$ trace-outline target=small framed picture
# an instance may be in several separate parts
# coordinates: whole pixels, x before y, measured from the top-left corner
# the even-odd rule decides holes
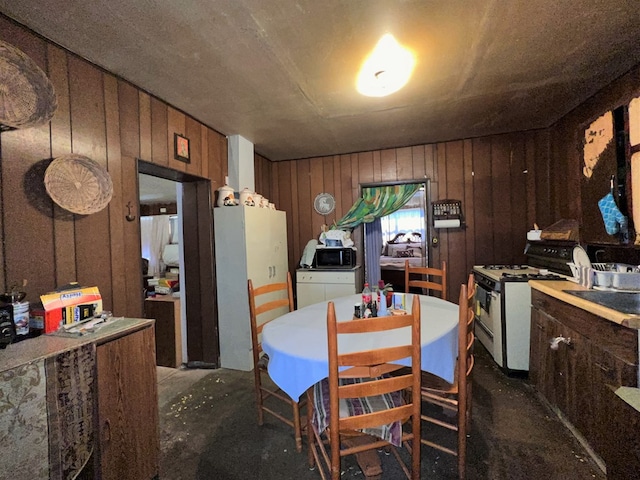
[[[175,159],[186,163],[190,163],[190,150],[189,139],[184,136],[174,132],[174,157]]]

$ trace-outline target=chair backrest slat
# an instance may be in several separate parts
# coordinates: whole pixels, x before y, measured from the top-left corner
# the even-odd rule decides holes
[[[378,317],[367,319],[337,322],[333,302],[328,302],[327,315],[328,345],[329,351],[329,369],[330,411],[339,413],[339,401],[344,398],[364,397],[399,391],[412,386],[412,402],[401,407],[392,408],[373,414],[365,414],[342,418],[338,415],[330,415],[330,428],[337,432],[341,429],[360,429],[387,424],[396,421],[402,421],[415,412],[418,417],[411,424],[419,439],[420,423],[419,419],[420,403],[421,356],[420,331],[420,304],[418,296],[414,296],[411,312],[407,315]],[[353,335],[396,330],[406,328],[408,333],[406,343],[398,346],[344,353],[338,352],[338,336],[344,334]],[[339,373],[339,366],[354,366],[354,370],[359,372],[366,371],[361,367],[368,366],[374,371],[390,362],[400,360],[411,356],[411,374],[388,378],[371,378],[361,382],[345,385],[339,385],[339,378],[352,378],[351,369]]]
[[[409,260],[405,260],[405,292],[410,293],[411,287],[424,289],[429,291],[433,290],[441,292],[441,298],[447,300],[447,275],[446,262],[442,260],[441,268],[429,267],[423,267],[411,266]]]
[[[473,346],[475,342],[474,323],[475,317],[474,313],[475,299],[475,285],[472,274],[470,274],[467,284],[462,284],[459,297],[459,309],[458,366],[457,377],[459,396],[462,402],[466,397],[467,385],[470,380],[469,374],[471,374],[475,361],[473,354]]]
[[[260,316],[278,309],[290,312],[294,310],[292,282],[290,273],[288,272],[286,282],[273,283],[254,288],[252,280],[248,279],[248,290],[252,344],[253,348],[254,368],[257,368],[257,363],[262,351],[261,338],[260,336],[263,329],[266,324],[278,317],[277,315],[262,321],[257,320]],[[279,294],[284,298],[273,299],[271,294]],[[270,295],[267,297],[262,297],[265,295]]]

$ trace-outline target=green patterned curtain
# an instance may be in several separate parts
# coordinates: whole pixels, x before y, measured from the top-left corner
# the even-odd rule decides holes
[[[388,215],[396,211],[406,204],[419,188],[421,184],[418,183],[414,184],[407,184],[384,186],[379,186],[368,188],[363,188],[362,193],[362,198],[358,199],[345,216],[338,221],[332,228],[345,229],[351,229],[362,223],[370,223],[377,218]]]

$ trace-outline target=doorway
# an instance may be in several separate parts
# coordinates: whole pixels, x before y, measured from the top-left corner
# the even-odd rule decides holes
[[[415,185],[416,190],[412,197],[398,210],[388,215],[378,218],[373,223],[364,223],[364,243],[365,277],[370,285],[377,286],[379,280],[392,285],[395,291],[404,291],[404,272],[406,259],[415,266],[429,266],[430,262],[429,238],[431,234],[430,227],[430,179],[420,181],[391,182],[370,184],[362,184],[361,188],[374,188],[380,186]]]
[[[139,192],[151,178],[156,184],[156,193],[159,193],[160,184],[165,185],[168,196],[175,186],[177,226],[178,254],[177,267],[169,267],[178,269],[183,346],[183,361],[188,367],[201,368],[219,368],[219,350],[215,282],[215,267],[213,261],[213,224],[212,219],[211,188],[209,180],[138,159],[137,164]]]

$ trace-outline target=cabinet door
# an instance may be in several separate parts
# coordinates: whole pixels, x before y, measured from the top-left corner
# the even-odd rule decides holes
[[[351,295],[355,294],[355,288],[353,285],[337,284],[325,284],[325,299],[330,300],[347,295]]]
[[[551,340],[563,334],[557,321],[545,313],[536,308],[532,309],[531,326],[530,365],[529,377],[536,388],[552,405],[565,404],[566,392],[566,373],[567,353],[565,348],[555,350],[551,349]]]
[[[547,377],[549,374],[547,357],[549,349],[549,343],[550,333],[549,318],[542,312],[536,308],[532,308],[531,316],[530,353],[530,359],[529,380],[538,391],[548,398],[545,390],[545,386],[548,382]]]
[[[99,477],[106,480],[146,480],[158,475],[159,453],[158,411],[154,339],[154,328],[150,327],[97,346],[98,441]]]
[[[323,284],[311,283],[297,283],[297,308],[299,309],[325,300],[325,287]]]
[[[605,452],[610,447],[606,444],[611,441],[609,417],[612,406],[611,401],[611,390],[624,385],[630,385],[634,384],[635,370],[634,366],[628,364],[597,345],[591,344],[590,349],[591,360],[588,375],[591,380],[588,393],[592,401],[590,414],[587,419],[588,435],[591,446],[599,453]],[[613,444],[613,448],[618,447]]]
[[[286,276],[288,269],[287,235],[286,224],[286,216],[285,212],[252,208],[245,209],[246,225],[247,270],[248,278],[252,279],[254,286],[259,286],[271,283],[286,281]]]

